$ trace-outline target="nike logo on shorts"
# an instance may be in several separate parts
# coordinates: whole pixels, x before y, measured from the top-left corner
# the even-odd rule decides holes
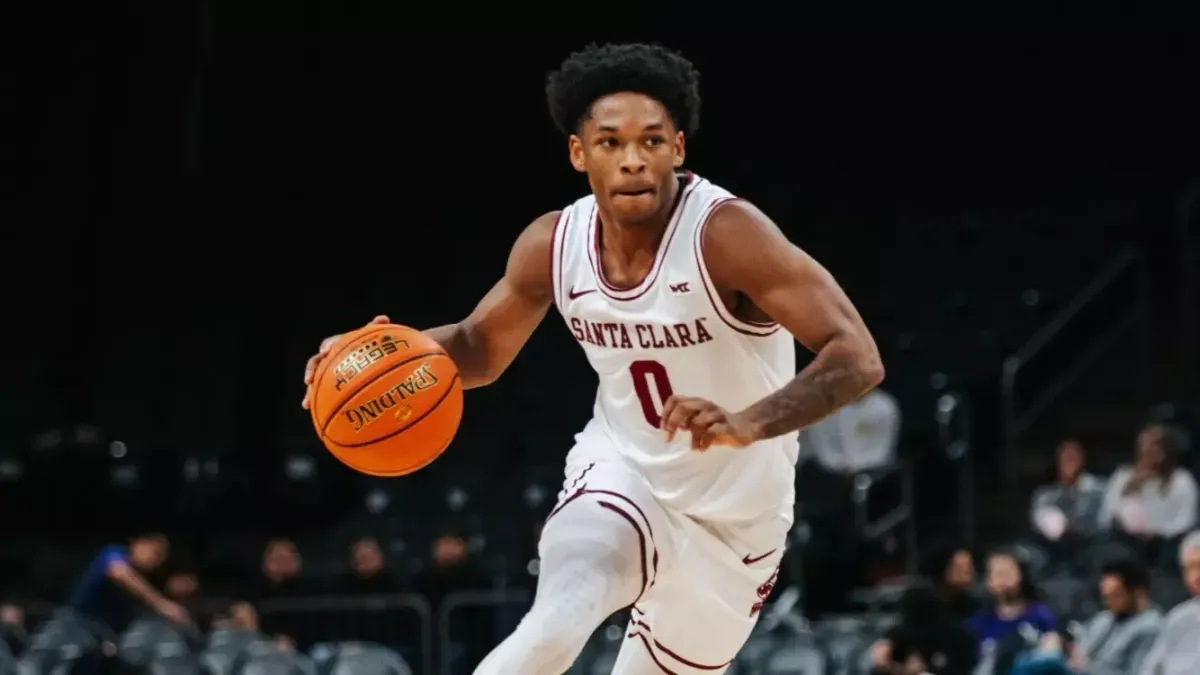
[[[568,297],[570,300],[574,300],[585,295],[592,293],[596,291],[596,289],[590,289],[576,292],[573,286],[568,293]]]
[[[742,560],[743,564],[750,566],[765,559],[774,553],[779,549],[773,549],[757,557],[751,557],[750,555],[746,555]]]

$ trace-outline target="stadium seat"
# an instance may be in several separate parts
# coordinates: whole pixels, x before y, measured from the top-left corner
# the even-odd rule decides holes
[[[411,667],[397,654],[393,651],[377,645],[362,643],[348,643],[340,646],[332,660],[329,675],[414,675]]]
[[[95,633],[94,629],[85,622],[65,612],[45,623],[32,637],[29,646],[18,662],[18,672],[41,675],[66,675],[79,663],[100,659],[100,642]]]
[[[249,646],[243,653],[234,669],[235,675],[318,675],[316,667],[308,657],[303,654],[282,650],[269,643],[257,643]]]
[[[829,669],[830,661],[827,655],[815,640],[796,639],[785,642],[768,657],[763,671],[764,675],[826,675]]]
[[[0,639],[0,675],[15,675],[17,662],[6,641]]]
[[[1183,581],[1179,576],[1160,574],[1153,574],[1150,579],[1149,592],[1151,600],[1164,614],[1168,612],[1180,603],[1188,599],[1189,593]]]
[[[1040,585],[1047,603],[1051,608],[1057,617],[1063,620],[1078,618],[1087,611],[1083,606],[1088,585],[1079,579],[1068,577],[1057,577],[1044,580]]]
[[[259,634],[250,631],[223,629],[219,629],[210,633],[208,643],[199,659],[202,670],[208,675],[232,675],[238,658],[250,645],[264,640]]]
[[[735,658],[735,662],[744,673],[759,673],[765,662],[767,657],[775,648],[777,644],[776,638],[768,633],[752,634]]]
[[[145,671],[148,675],[201,675],[202,670],[198,662],[189,654],[157,658],[147,664]]]
[[[1136,559],[1140,557],[1139,552],[1125,542],[1102,535],[1096,538],[1090,545],[1086,546],[1078,553],[1078,557],[1073,566],[1076,570],[1090,578],[1098,578],[1104,565],[1114,560],[1129,559]]]
[[[829,671],[834,675],[856,675],[859,671],[861,654],[870,648],[873,638],[860,628],[839,626],[821,630],[821,640],[827,651],[832,667]]]
[[[177,658],[190,655],[191,649],[185,636],[178,628],[158,619],[148,618],[135,621],[120,638],[118,645],[118,657],[123,665],[134,668],[144,668],[156,659],[169,658]]]

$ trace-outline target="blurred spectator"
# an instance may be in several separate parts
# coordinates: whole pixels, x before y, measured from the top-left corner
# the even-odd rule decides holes
[[[253,605],[244,601],[239,601],[231,604],[226,613],[217,616],[214,620],[213,629],[230,629],[258,633],[260,629],[259,617],[257,611]]]
[[[164,596],[145,578],[152,575],[157,576],[166,561],[169,551],[168,541],[163,534],[146,534],[133,539],[128,548],[115,545],[104,548],[89,565],[70,596],[69,606],[84,618],[100,622],[117,632],[122,631],[139,611],[139,603],[175,623],[188,623],[189,613],[178,603]]]
[[[211,627],[212,631],[225,631],[224,640],[231,640],[240,644],[248,644],[254,641],[270,639],[280,650],[291,651],[296,649],[295,642],[288,636],[280,634],[268,639],[262,632],[259,615],[255,607],[251,603],[243,601],[237,601],[229,605],[228,609],[214,616]]]
[[[856,402],[842,408],[834,414],[809,428],[805,433],[805,439],[814,457],[824,470],[832,473],[851,474],[889,466],[894,463],[900,430],[900,410],[895,398],[881,389],[875,389]]]
[[[1144,565],[1134,560],[1116,560],[1105,565],[1099,583],[1100,594],[1106,608],[1089,621],[1074,645],[1068,665],[1073,671],[1090,675],[1137,675],[1158,634],[1162,621],[1162,614],[1152,606],[1148,596],[1149,576]]]
[[[302,559],[294,542],[285,538],[277,538],[269,541],[264,550],[261,563],[261,576],[255,597],[260,600],[288,597],[299,597],[314,594],[310,584],[305,583],[300,577],[302,569]]]
[[[469,558],[465,539],[455,529],[446,529],[432,542],[431,563],[415,578],[416,590],[427,597],[436,615],[448,596],[458,591],[483,590],[491,586],[483,573],[476,569]],[[494,612],[471,608],[457,613],[457,619],[451,621],[451,629],[463,643],[450,645],[449,659],[456,661],[463,659],[472,664],[477,664],[485,657],[490,645],[495,644]]]
[[[1051,484],[1040,487],[1034,492],[1031,500],[1030,521],[1038,543],[1045,546],[1052,562],[1059,563],[1072,559],[1087,540],[1097,533],[1099,516],[1104,497],[1105,484],[1102,480],[1085,471],[1086,452],[1083,445],[1077,440],[1067,439],[1057,447],[1055,476]]]
[[[446,530],[443,534],[436,538],[432,544],[431,557],[432,564],[426,567],[417,577],[418,590],[427,597],[435,609],[448,594],[462,590],[480,590],[491,586],[468,559],[466,541],[454,530]]]
[[[990,603],[969,619],[967,625],[984,653],[996,651],[1003,640],[1019,633],[1038,636],[1057,629],[1057,620],[1048,606],[1037,601],[1037,591],[1026,571],[1015,555],[1007,552],[996,552],[987,559],[987,589]],[[996,655],[996,663],[1001,664],[1007,660],[1001,655]],[[1009,663],[1016,654],[1008,654],[1007,659]],[[995,672],[1007,672],[1007,668],[1000,668]]]
[[[354,595],[381,594],[397,593],[400,589],[393,576],[386,571],[383,551],[376,540],[368,537],[357,541],[350,547],[349,556],[350,571],[339,579],[336,588],[339,593]]]
[[[25,614],[21,606],[13,603],[1,603],[0,608],[0,640],[7,644],[12,654],[19,654],[23,651],[28,638],[25,622]]]
[[[901,599],[899,623],[872,646],[872,665],[875,673],[884,674],[913,671],[934,675],[968,675],[974,670],[978,650],[973,636],[951,614],[932,589],[917,587],[908,590]]]
[[[1197,525],[1197,511],[1200,506],[1200,491],[1194,478],[1186,469],[1177,466],[1178,456],[1187,440],[1181,430],[1169,424],[1151,424],[1141,431],[1137,440],[1137,455],[1134,465],[1123,467],[1114,473],[1105,496],[1099,519],[1100,525],[1129,536],[1139,542],[1148,560],[1153,561],[1162,554],[1169,555],[1168,563],[1174,563],[1173,549],[1178,538]]]
[[[181,571],[172,572],[167,578],[164,588],[165,594],[170,598],[185,605],[196,600],[199,596],[200,590],[198,578],[194,571]]]
[[[952,551],[940,571],[942,582],[939,589],[940,599],[948,616],[957,623],[963,623],[981,609],[982,602],[977,593],[975,563],[972,555],[967,549],[959,548]]]
[[[1167,614],[1158,638],[1144,662],[1139,675],[1195,675],[1200,672],[1200,529],[1186,536],[1180,548],[1179,557],[1185,582],[1193,598],[1177,606]]]

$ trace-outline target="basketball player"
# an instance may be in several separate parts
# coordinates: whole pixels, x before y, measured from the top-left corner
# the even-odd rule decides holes
[[[568,139],[569,162],[588,179],[593,194],[536,219],[516,239],[503,276],[464,321],[427,331],[457,363],[466,389],[491,384],[505,371],[553,303],[600,377],[593,415],[567,457],[564,488],[539,541],[541,568],[534,605],[518,627],[475,671],[479,675],[559,675],[570,667],[595,629],[611,614],[628,606],[633,614],[613,672],[622,675],[723,673],[748,636],[774,583],[793,511],[797,432],[862,396],[881,381],[884,372],[875,343],[848,298],[827,271],[788,240],[759,209],[699,176],[683,171],[687,136],[698,128],[698,73],[686,59],[661,47],[631,44],[588,48],[570,56],[548,80],[550,115]],[[797,375],[793,338],[817,354],[814,361]],[[314,370],[336,338],[329,338],[307,365],[305,383],[311,385]]]

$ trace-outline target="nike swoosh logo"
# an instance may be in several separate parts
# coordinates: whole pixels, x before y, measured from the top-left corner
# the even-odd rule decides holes
[[[777,549],[772,549],[766,553],[753,558],[749,555],[746,555],[742,560],[743,564],[748,565],[746,566],[752,565],[765,559],[777,551]]]
[[[569,300],[573,300],[596,291],[596,289],[590,289],[576,292],[573,286],[569,291],[568,296]]]

